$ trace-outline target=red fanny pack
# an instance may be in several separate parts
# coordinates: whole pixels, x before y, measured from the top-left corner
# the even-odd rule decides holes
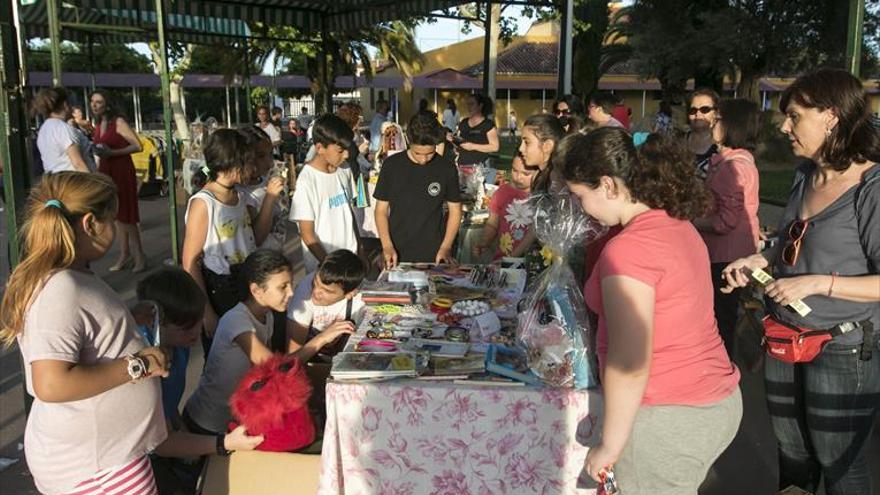
[[[852,323],[845,323],[828,330],[815,330],[802,328],[779,321],[767,315],[763,321],[766,350],[768,355],[778,360],[789,363],[797,363],[810,362],[820,354],[825,345],[835,337],[860,327]]]

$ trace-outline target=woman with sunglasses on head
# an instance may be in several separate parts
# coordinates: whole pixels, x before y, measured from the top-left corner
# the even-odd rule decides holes
[[[698,88],[688,96],[688,119],[690,128],[686,135],[687,148],[695,155],[695,163],[698,177],[705,178],[707,174],[711,157],[716,154],[718,150],[713,138],[712,131],[717,116],[716,109],[721,97],[714,90],[707,88]]]
[[[798,168],[788,204],[780,221],[780,245],[731,263],[722,272],[730,287],[745,287],[749,270],[765,269],[777,279],[766,286],[769,319],[765,320],[765,330],[780,324],[805,330],[831,330],[833,337],[812,360],[792,364],[772,357],[764,363],[768,408],[779,448],[780,488],[794,485],[815,493],[821,476],[827,495],[871,493],[871,478],[866,447],[880,402],[880,349],[877,327],[880,322],[880,229],[880,168],[876,164],[880,150],[878,131],[871,126],[866,96],[859,80],[842,70],[822,69],[799,78],[783,93],[779,108],[786,114],[781,130],[789,137],[794,154],[809,160]],[[803,316],[788,305],[801,299],[812,310]]]
[[[752,153],[757,144],[760,127],[760,114],[756,103],[743,99],[725,99],[720,102],[716,111],[717,117],[712,130],[714,142],[720,151],[711,158],[706,184],[714,200],[714,207],[710,215],[693,220],[707,246],[710,258],[714,293],[714,307],[719,329],[729,355],[733,355],[733,337],[737,319],[740,291],[721,291],[726,285],[721,275],[722,269],[732,261],[758,252],[759,234],[758,208],[759,204],[759,176]]]

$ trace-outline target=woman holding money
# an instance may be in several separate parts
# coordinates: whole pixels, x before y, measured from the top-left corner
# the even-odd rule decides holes
[[[870,123],[870,112],[861,82],[845,71],[824,69],[798,78],[782,95],[780,108],[786,116],[781,131],[790,138],[793,153],[808,160],[798,168],[788,204],[779,225],[780,242],[777,247],[730,263],[721,273],[731,288],[744,286],[751,280],[764,279],[769,316],[765,321],[768,346],[765,374],[768,407],[779,448],[780,489],[793,485],[815,493],[822,477],[827,495],[871,493],[869,468],[866,447],[880,402],[880,331],[880,274],[880,168],[876,164],[880,150],[878,131]],[[788,354],[784,339],[769,338],[789,331],[795,343],[809,345],[808,339],[821,339],[809,355]],[[776,280],[769,280],[765,272],[771,272]]]

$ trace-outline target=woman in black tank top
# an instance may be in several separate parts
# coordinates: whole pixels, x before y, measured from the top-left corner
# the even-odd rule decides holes
[[[497,131],[494,121],[488,117],[492,112],[493,104],[490,98],[475,93],[467,98],[467,108],[470,116],[460,122],[455,140],[459,154],[458,165],[472,165],[485,162],[490,158],[490,154],[499,151],[499,140]]]

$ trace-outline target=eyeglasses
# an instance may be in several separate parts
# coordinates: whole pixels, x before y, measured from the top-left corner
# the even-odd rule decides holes
[[[781,258],[784,263],[789,266],[794,266],[798,260],[802,242],[808,227],[808,222],[800,220],[794,220],[790,226],[788,232],[789,239],[786,245],[783,249]]]
[[[690,107],[688,111],[688,115],[696,115],[698,112],[702,114],[707,114],[713,111],[715,111],[715,107],[709,106],[703,106],[699,107]]]
[[[556,115],[559,116],[565,115],[566,116],[571,114],[571,111],[568,109],[560,109],[556,111]]]

